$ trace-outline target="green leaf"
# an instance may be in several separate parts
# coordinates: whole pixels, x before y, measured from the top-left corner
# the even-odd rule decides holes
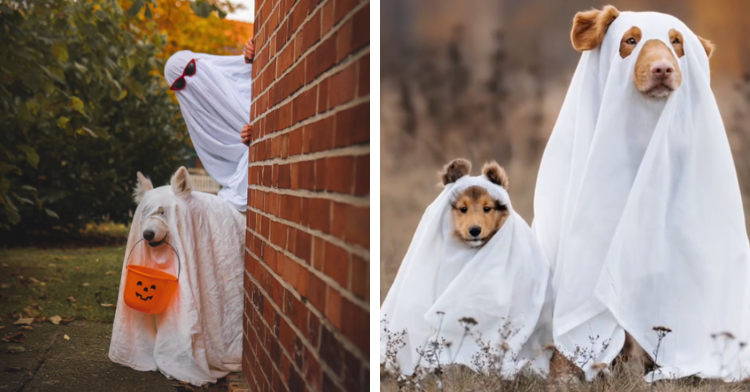
[[[146,8],[146,10],[144,14],[144,16],[148,19],[152,19],[153,17],[151,9],[149,5],[147,3]]]
[[[195,2],[191,2],[190,5],[191,8],[196,15],[202,18],[207,18],[211,13],[212,8],[211,4],[207,1],[203,0],[196,0]]]
[[[133,4],[129,10],[128,8],[127,14],[128,16],[133,17],[137,15],[140,11],[144,5],[144,1],[142,0],[135,0]]]
[[[61,116],[57,121],[57,126],[62,129],[65,129],[70,120],[70,119],[64,116]]]
[[[39,157],[36,152],[32,147],[25,145],[18,145],[17,148],[25,153],[27,162],[35,169],[36,169],[39,161]]]
[[[51,217],[56,219],[60,219],[59,218],[58,214],[57,214],[53,211],[49,209],[45,209],[46,214]]]
[[[63,62],[67,62],[69,54],[68,53],[67,47],[65,43],[60,41],[57,41],[52,45],[51,50],[53,54],[59,61]]]

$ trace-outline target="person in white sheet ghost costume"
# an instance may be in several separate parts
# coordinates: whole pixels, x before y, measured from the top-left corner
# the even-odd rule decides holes
[[[242,340],[243,289],[245,218],[240,212],[215,195],[194,191],[187,171],[183,166],[173,175],[171,184],[154,189],[150,181],[138,172],[138,184],[135,195],[138,206],[134,214],[127,246],[109,353],[109,357],[112,361],[140,371],[159,371],[165,375],[197,386],[215,382],[229,373],[241,370]],[[172,298],[163,312],[155,315],[140,312],[129,307],[123,300],[127,263],[159,269],[178,277],[178,283]],[[154,295],[159,295],[159,287],[155,287]]]
[[[559,351],[582,367],[589,379],[595,374],[590,365],[611,362],[622,348],[626,331],[659,365],[645,380],[691,376],[714,377],[732,380],[748,377],[750,349],[742,349],[750,337],[750,281],[748,273],[750,255],[739,186],[724,126],[710,85],[709,56],[714,45],[693,33],[685,24],[673,16],[652,12],[620,12],[611,7],[576,14],[572,34],[573,47],[583,52],[542,159],[535,192],[533,228],[551,264],[554,303],[553,336]],[[575,354],[576,347],[593,352],[588,361]],[[655,326],[671,329],[659,342]]]
[[[441,364],[458,363],[480,371],[471,357],[481,352],[477,339],[490,346],[494,354],[506,353],[502,357],[502,374],[510,377],[531,361],[539,361],[541,369],[547,361],[543,346],[551,342],[531,338],[544,303],[549,271],[549,266],[537,241],[526,222],[512,209],[507,191],[499,182],[488,178],[486,167],[482,176],[473,177],[468,175],[470,164],[449,179],[444,179],[445,187],[435,201],[426,209],[393,283],[381,307],[380,360],[391,371],[398,371],[406,375],[413,374],[416,367],[429,368],[438,360]],[[508,211],[508,217],[497,232],[481,247],[471,247],[457,238],[452,225],[451,211],[456,197],[471,187],[483,188]],[[403,332],[404,345],[393,359],[387,352],[398,347],[394,338]],[[442,342],[444,338],[450,347],[443,346],[441,350],[431,350],[428,342]],[[464,336],[466,325],[471,327],[471,336]],[[454,166],[455,161],[446,167],[449,173]],[[425,349],[428,353],[424,357],[418,352]],[[501,338],[501,333],[510,334]]]
[[[249,140],[245,133],[250,116],[252,85],[252,65],[246,64],[254,54],[254,49],[248,53],[248,48],[252,48],[252,42],[248,41],[245,55],[229,56],[218,56],[192,52],[187,50],[180,51],[172,55],[166,63],[164,74],[171,90],[175,91],[181,111],[197,154],[209,175],[222,186],[218,196],[241,211],[246,211],[247,199],[248,168],[249,148],[245,145]]]

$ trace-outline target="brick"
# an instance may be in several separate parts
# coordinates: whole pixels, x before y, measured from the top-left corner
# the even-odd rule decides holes
[[[319,391],[322,387],[322,370],[319,362],[312,353],[308,350],[306,352],[304,364],[303,369],[304,369],[305,379],[310,386],[311,386],[313,391]]]
[[[365,260],[356,255],[351,255],[351,283],[349,287],[350,291],[356,296],[365,300],[369,300],[369,263]]]
[[[280,52],[277,58],[277,72],[282,75],[294,62],[294,46],[290,44],[283,48]]]
[[[308,83],[332,67],[336,62],[336,36],[334,35],[326,39],[311,53],[306,58],[307,63],[306,74],[306,82]]]
[[[310,213],[309,218],[310,222],[309,227],[312,229],[321,231],[325,233],[330,233],[330,226],[331,218],[330,211],[331,201],[320,198],[312,198],[310,201]]]
[[[292,10],[289,16],[289,24],[288,29],[290,37],[299,28],[304,20],[307,16],[309,10],[308,7],[308,0],[299,0],[295,6]]]
[[[303,152],[308,153],[319,152],[328,150],[332,148],[334,144],[334,121],[333,123],[334,117],[327,117],[309,124],[305,125],[304,139],[303,144]]]
[[[335,4],[334,13],[333,23],[336,24],[340,22],[346,15],[350,11],[358,4],[358,0],[336,0]]]
[[[328,289],[328,296],[326,308],[326,316],[329,321],[332,325],[338,329],[340,329],[342,325],[342,298],[340,293],[336,290],[329,286]]]
[[[308,263],[310,262],[311,256],[312,240],[312,236],[309,234],[298,229],[296,234],[297,242],[294,254],[299,258],[303,260]]]
[[[298,183],[299,189],[310,190],[314,189],[315,171],[315,161],[302,161],[297,164],[298,166]],[[307,132],[307,129],[304,131]]]
[[[326,169],[327,159],[318,159],[315,163],[316,165],[315,190],[324,190],[326,187],[326,179],[328,175]]]
[[[277,114],[276,122],[278,130],[282,130],[292,125],[292,103],[290,102],[277,109],[275,113]]]
[[[343,147],[358,144],[369,143],[370,126],[369,109],[369,101],[353,107],[336,113],[336,125],[334,147]]]
[[[360,349],[363,354],[369,356],[369,335],[366,333],[362,333],[362,331],[368,331],[369,319],[369,313],[356,304],[352,303],[348,298],[342,298],[342,312],[348,316],[342,319],[341,331],[356,347]]]
[[[343,287],[348,287],[349,267],[349,253],[345,250],[331,243],[327,243],[325,246],[325,259],[323,271],[325,274],[333,279]]]
[[[284,165],[278,165],[278,180],[277,187],[287,189],[291,187],[291,178],[290,167],[289,163]]]
[[[300,33],[301,34],[300,41],[299,54],[304,53],[314,44],[320,40],[321,20],[321,12],[316,12],[304,25]]]
[[[370,158],[369,154],[364,156],[357,156],[355,164],[355,187],[354,194],[357,196],[365,196],[369,195],[370,175]]]
[[[317,85],[299,94],[293,101],[293,111],[292,122],[297,123],[306,119],[312,116],[316,113],[316,104],[318,92],[317,91]]]
[[[301,200],[299,197],[290,195],[280,195],[281,203],[280,214],[281,218],[287,220],[291,221],[295,223],[299,223],[300,219]]]
[[[332,28],[333,24],[333,19],[334,1],[328,0],[322,9],[322,34],[325,35]]]
[[[347,350],[344,350],[343,375],[344,385],[344,389],[348,391],[353,391],[362,390],[362,364],[360,360]]]
[[[308,295],[308,299],[310,304],[317,309],[322,312],[325,310],[327,285],[311,271],[307,271],[308,277],[308,285],[307,289]]]
[[[349,194],[353,192],[353,167],[354,159],[350,156],[338,156],[326,158],[326,182],[325,189],[328,191]]]
[[[329,103],[331,107],[335,107],[350,101],[354,99],[356,70],[355,69],[356,63],[353,63],[341,71],[335,74],[331,78],[329,88]]]
[[[329,110],[329,80],[330,78],[325,79],[325,80],[320,82],[318,88],[319,92],[318,97],[318,113],[322,113]]]
[[[313,237],[313,254],[311,263],[314,268],[322,272],[324,267],[325,241],[318,237]]]
[[[292,131],[289,135],[289,156],[298,155],[302,153],[303,139],[303,128],[299,128]]]
[[[282,223],[276,222],[271,222],[272,234],[271,232],[270,240],[272,243],[282,248],[286,248],[287,236],[287,226]]]
[[[286,250],[291,253],[293,254],[295,250],[296,246],[296,229],[294,228],[289,228],[288,230]]]
[[[370,71],[369,64],[370,66],[370,57],[369,53],[359,60],[357,97],[361,97],[369,95]]]
[[[350,244],[358,245],[369,250],[369,206],[363,207],[354,206],[346,204],[334,202],[332,218],[332,227],[331,234]]]
[[[357,11],[353,18],[353,35],[351,43],[351,50],[352,52],[359,49],[364,46],[369,44],[370,19],[369,4],[368,2],[364,7]]]
[[[342,345],[328,328],[322,327],[321,330],[321,343],[320,354],[324,363],[326,363],[333,373],[338,376],[341,374],[342,362]],[[362,334],[369,336],[369,334]],[[324,384],[324,390],[325,388],[325,382]]]

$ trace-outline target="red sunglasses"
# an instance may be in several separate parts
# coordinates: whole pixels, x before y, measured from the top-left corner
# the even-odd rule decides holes
[[[184,89],[186,87],[186,83],[185,76],[194,76],[196,72],[196,62],[193,58],[186,66],[181,76],[174,81],[170,87],[170,90],[177,91]]]

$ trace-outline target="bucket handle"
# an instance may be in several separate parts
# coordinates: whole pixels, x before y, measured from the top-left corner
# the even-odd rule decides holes
[[[166,241],[169,235],[169,233],[168,232],[163,241],[163,243],[167,244],[171,248],[172,248],[176,255],[178,260],[178,274],[177,279],[179,282],[179,279],[181,271],[181,263],[179,255],[175,248],[168,242]],[[141,242],[145,240],[143,238],[135,243],[131,249],[127,259],[126,260],[126,267],[129,263],[129,260],[135,247]]]

